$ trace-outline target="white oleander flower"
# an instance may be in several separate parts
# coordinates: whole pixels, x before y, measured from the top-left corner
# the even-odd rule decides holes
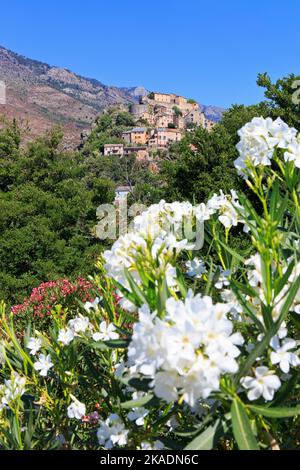
[[[223,270],[221,266],[218,266],[219,271],[220,273],[216,282],[215,283],[215,287],[218,289],[223,289],[223,287],[228,287],[230,284],[229,278],[231,274],[231,272],[229,269],[225,270]]]
[[[149,410],[143,407],[138,407],[140,408],[135,408],[131,411],[129,412],[127,416],[130,421],[134,421],[137,426],[143,426],[145,422],[145,420],[144,418],[149,414]]]
[[[121,378],[123,376],[124,372],[128,369],[126,364],[123,360],[116,364],[115,364],[114,368],[115,372],[115,377],[117,378]]]
[[[37,338],[31,337],[28,342],[27,344],[27,348],[30,350],[30,354],[34,355],[40,350],[42,346],[42,342],[40,338]]]
[[[93,334],[93,337],[94,341],[105,341],[117,339],[119,338],[119,334],[116,331],[116,327],[111,323],[107,324],[105,320],[100,323],[99,329],[100,331]]]
[[[291,142],[290,142],[285,153],[284,154],[284,160],[286,161],[290,161],[294,162],[295,166],[300,169],[300,142],[296,139],[295,139]]]
[[[41,376],[46,377],[50,368],[52,368],[54,364],[51,362],[51,358],[50,355],[45,356],[44,354],[40,354],[38,357],[38,362],[37,360],[34,364],[34,369],[41,372],[39,372]]]
[[[85,332],[89,326],[89,321],[88,317],[85,317],[81,315],[78,316],[68,322],[68,327],[75,333]]]
[[[88,313],[92,310],[97,310],[99,305],[101,301],[101,299],[97,297],[96,297],[94,301],[92,302],[87,302],[84,304],[84,308]]]
[[[100,445],[107,449],[111,449],[116,446],[123,446],[127,444],[128,435],[129,431],[126,429],[124,424],[120,417],[116,414],[112,414],[104,421],[100,422],[100,427],[98,428],[97,435],[98,441]]]
[[[218,220],[223,224],[226,229],[230,229],[232,226],[236,226],[240,223],[244,223],[239,214],[238,213],[237,209],[242,210],[242,206],[240,205],[236,191],[232,190],[229,195],[225,195],[221,189],[219,195],[215,194],[212,197],[208,202],[207,205],[213,212],[218,212],[219,215]]]
[[[67,410],[67,414],[70,419],[76,418],[74,419],[81,420],[86,414],[86,407],[84,403],[82,403],[74,397],[72,397],[73,401],[69,406]]]
[[[128,280],[125,274],[128,269],[136,284],[140,285],[142,281],[139,274],[139,268],[146,264],[145,269],[149,270],[149,260],[153,260],[151,276],[155,279],[165,276],[169,287],[177,290],[176,271],[174,263],[178,255],[184,251],[193,249],[201,232],[199,225],[209,218],[211,213],[204,204],[194,206],[188,202],[175,202],[170,204],[160,200],[160,203],[152,205],[144,212],[134,219],[130,232],[122,236],[115,242],[110,250],[104,253],[105,268],[109,276],[115,280],[129,291],[131,290]],[[121,298],[121,307],[133,311],[137,309],[131,301]],[[122,297],[122,293],[117,293]]]
[[[168,234],[173,233],[178,240],[186,238],[185,233],[188,226],[197,224],[209,219],[210,213],[203,203],[197,206],[193,206],[190,202],[178,202],[168,203],[163,200],[157,204],[153,204],[145,211],[134,219],[133,224],[133,231],[142,234],[142,236],[148,238],[148,237],[155,238],[162,233]]]
[[[230,309],[231,317],[236,321],[240,321],[242,320],[243,308],[240,304],[234,293],[234,292],[229,289],[223,289],[221,293],[221,297],[224,302],[230,304],[231,306],[231,311]]]
[[[168,427],[170,432],[172,432],[177,429],[180,425],[176,418],[176,416],[171,416],[171,417],[166,423],[166,424]]]
[[[277,143],[276,142],[277,147],[282,149],[286,149],[291,142],[293,142],[297,135],[297,130],[288,126],[281,118],[278,118],[274,121],[268,119],[268,128],[270,133],[272,137],[276,139]]]
[[[199,280],[206,271],[205,263],[197,257],[193,258],[195,259],[189,260],[185,263],[187,270],[186,272],[188,276],[193,277]]]
[[[59,331],[58,340],[60,342],[64,345],[68,345],[73,341],[74,337],[74,331],[69,328],[64,328],[66,329],[62,329]]]
[[[262,275],[261,259],[259,254],[257,253],[249,258],[249,259],[245,261],[245,265],[253,267],[253,269],[249,270],[248,270],[247,274],[250,286],[255,287],[262,283],[263,278]]]
[[[275,375],[274,371],[269,370],[267,367],[262,366],[255,369],[255,377],[247,376],[241,379],[242,386],[248,390],[247,394],[248,400],[252,401],[256,400],[262,396],[266,401],[270,401],[273,399],[275,391],[279,389],[281,385],[280,379]]]
[[[297,347],[296,341],[292,339],[288,338],[284,339],[281,345],[278,336],[272,338],[271,343],[271,347],[275,350],[271,352],[270,359],[272,364],[278,364],[280,368],[284,373],[288,373],[290,369],[290,365],[294,367],[300,365],[300,359],[295,353],[291,351]]]
[[[21,376],[16,372],[11,373],[11,379],[5,380],[3,385],[0,386],[0,393],[1,401],[0,408],[6,408],[15,400],[22,397],[25,392],[26,378]]]
[[[225,373],[236,373],[238,369],[236,359],[240,353],[238,346],[243,343],[243,339],[239,333],[233,333],[233,325],[227,316],[231,308],[231,304],[213,304],[211,298],[207,296],[195,295],[190,290],[184,302],[169,298],[166,303],[166,316],[161,320],[155,312],[151,313],[146,305],[139,310],[139,321],[134,325],[132,339],[128,351],[129,365],[131,374],[140,374],[152,379],[151,385],[154,389],[155,394],[169,402],[176,401],[180,396],[193,407],[198,398],[207,398],[212,391],[219,389],[220,376]]]
[[[152,443],[150,443],[146,441],[144,441],[141,443],[140,450],[162,450],[164,449],[164,445],[161,441],[157,440]]]
[[[240,140],[237,145],[237,149],[239,153],[239,157],[234,163],[238,171],[243,177],[250,173],[252,167],[261,166],[267,166],[271,165],[271,161],[276,147],[283,149],[290,149],[285,156],[286,159],[291,159],[296,160],[295,154],[299,151],[293,144],[297,134],[297,130],[290,127],[279,118],[274,121],[270,118],[255,117],[242,128],[238,132]]]

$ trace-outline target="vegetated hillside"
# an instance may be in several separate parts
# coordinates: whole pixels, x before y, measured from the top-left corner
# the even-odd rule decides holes
[[[66,69],[50,66],[44,63],[26,58],[4,48],[0,47],[0,79],[6,83],[7,100],[5,105],[0,105],[0,113],[11,118],[15,117],[23,121],[24,126],[28,128],[28,135],[36,136],[42,133],[54,124],[60,124],[64,126],[67,144],[76,144],[80,139],[80,134],[88,129],[95,118],[104,108],[116,104],[124,104],[136,101],[138,97],[135,88],[121,88],[107,86],[96,80],[82,77]]]
[[[6,105],[0,105],[0,115],[10,118],[16,118],[23,123],[27,140],[42,134],[54,125],[58,124],[63,126],[65,135],[65,147],[73,147],[79,144],[81,133],[86,133],[98,114],[106,108],[113,105],[126,105],[137,101],[140,95],[146,94],[147,90],[143,87],[124,87],[120,88],[106,85],[95,79],[85,78],[66,69],[49,65],[45,63],[27,58],[0,46],[0,80],[5,81],[7,98]],[[200,105],[207,118],[217,121],[221,118],[223,110],[217,107]]]

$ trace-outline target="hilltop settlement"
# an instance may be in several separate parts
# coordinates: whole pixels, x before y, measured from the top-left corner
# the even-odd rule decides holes
[[[151,159],[151,156],[159,151],[166,151],[170,144],[181,140],[185,132],[190,132],[196,127],[201,126],[210,131],[216,123],[206,118],[199,105],[195,100],[185,98],[177,95],[158,92],[153,92],[140,96],[138,103],[130,104],[129,111],[137,126],[123,132],[122,135],[122,143],[109,143],[104,145],[103,153],[105,156],[114,155],[122,156],[135,153],[138,160]]]

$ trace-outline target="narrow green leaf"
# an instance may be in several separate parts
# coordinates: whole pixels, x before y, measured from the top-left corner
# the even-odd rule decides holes
[[[278,327],[277,329],[275,325],[272,325],[268,331],[266,333],[263,339],[259,342],[248,356],[246,360],[242,365],[235,379],[235,384],[238,384],[241,378],[246,375],[248,371],[256,360],[263,352],[268,345],[270,341],[270,339],[276,334]]]
[[[292,407],[267,407],[256,405],[249,405],[249,409],[250,409],[257,414],[260,415],[267,417],[274,418],[286,418],[300,415],[300,405],[299,405]]]
[[[233,432],[235,439],[240,450],[259,450],[259,447],[251,428],[251,424],[244,407],[242,403],[238,400],[234,399],[232,403],[231,410],[231,416],[232,420]]]
[[[123,271],[125,272],[125,276],[127,280],[128,281],[132,292],[134,293],[138,300],[140,306],[144,305],[142,304],[147,304],[147,301],[143,293],[139,287],[137,285],[131,273],[126,269]]]
[[[138,303],[137,302],[137,300],[135,296],[127,289],[121,284],[115,280],[113,281],[116,286],[119,290],[128,300],[134,304]],[[141,301],[138,306],[141,307],[142,305]]]
[[[102,343],[108,347],[108,348],[119,349],[125,349],[127,348],[129,344],[129,340],[123,339],[118,339],[114,340],[105,341]]]
[[[254,308],[250,302],[246,301],[246,299],[242,296],[238,287],[237,286],[236,281],[233,281],[231,286],[234,293],[241,304],[242,305],[249,316],[257,326],[261,332],[265,331],[264,327],[260,321],[257,317],[256,312]]]
[[[149,392],[150,387],[151,379],[141,379],[133,378],[128,380],[128,384],[129,386],[134,388],[139,391]],[[124,382],[124,380],[121,381]]]
[[[292,320],[292,321],[299,331],[300,329],[300,315],[296,313],[292,312],[290,315],[290,316]]]
[[[186,297],[187,291],[186,285],[185,284],[184,277],[180,269],[177,266],[176,270],[176,274],[177,282],[180,292],[183,297]]]
[[[286,271],[283,276],[276,281],[274,287],[274,297],[278,297],[277,296],[285,286],[291,274],[295,264],[295,262],[296,261],[292,260],[289,265]]]
[[[217,420],[213,425],[207,428],[199,435],[190,442],[185,448],[185,450],[210,450],[214,448],[217,444],[221,436],[225,434],[226,430],[224,425],[221,420]]]
[[[147,405],[151,405],[153,404],[153,400],[156,400],[156,396],[155,398],[154,395],[150,393],[136,400],[132,400],[125,402],[121,403],[121,408],[126,409],[130,409],[134,408],[143,407]]]
[[[230,254],[231,256],[235,258],[239,261],[244,264],[245,260],[241,255],[227,245],[225,244],[220,240],[217,242],[222,246],[224,250]]]
[[[289,396],[294,389],[294,388],[298,383],[300,375],[300,371],[298,371],[293,373],[292,377],[287,381],[283,383],[280,389],[277,393],[274,400],[270,403],[270,406],[275,406],[279,405],[285,401]]]
[[[297,294],[300,287],[300,275],[292,285],[289,291],[288,295],[280,312],[279,318],[276,323],[279,329],[280,324],[284,321]]]

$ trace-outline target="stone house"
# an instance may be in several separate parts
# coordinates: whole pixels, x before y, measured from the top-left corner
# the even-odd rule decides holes
[[[140,161],[145,160],[146,160],[149,158],[149,154],[148,147],[146,146],[137,146],[139,147],[133,146],[128,146],[124,148],[124,155],[136,154],[136,159]]]
[[[199,109],[193,109],[184,116],[184,118],[185,126],[186,126],[190,124],[195,124],[196,126],[200,126],[205,127],[205,118],[204,114],[199,111]]]
[[[104,156],[108,156],[115,155],[123,156],[124,150],[124,145],[122,144],[105,144],[104,147]]]
[[[169,144],[173,142],[179,141],[182,139],[182,135],[181,131],[177,129],[165,128],[158,128],[154,131],[157,137],[157,146],[160,147],[165,147]]]
[[[145,127],[138,127],[134,128],[121,134],[123,139],[126,143],[137,144],[143,145],[147,143],[148,137],[149,137],[147,128]]]

